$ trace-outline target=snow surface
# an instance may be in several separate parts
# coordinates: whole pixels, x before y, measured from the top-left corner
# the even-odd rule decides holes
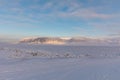
[[[93,46],[75,46],[55,45],[38,45],[18,44],[10,44],[0,43],[0,80],[120,80],[120,75],[119,77],[120,71],[120,47],[118,46]]]

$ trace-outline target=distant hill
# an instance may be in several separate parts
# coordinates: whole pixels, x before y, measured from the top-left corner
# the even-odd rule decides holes
[[[20,41],[20,43],[27,43],[40,44],[65,44],[66,40],[64,39],[59,38],[55,37],[56,38],[50,37],[38,37],[36,38],[25,38]]]
[[[116,45],[117,43],[117,46],[120,42],[120,39],[118,38],[94,38],[80,37],[33,37],[31,38],[25,38],[19,41],[21,43],[36,44],[47,44],[60,45],[67,44],[67,45],[71,44],[74,45],[72,44],[77,45]]]

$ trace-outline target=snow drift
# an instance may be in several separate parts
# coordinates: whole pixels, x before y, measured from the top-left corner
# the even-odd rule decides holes
[[[120,80],[120,75],[119,77],[120,71],[120,47],[118,46],[111,46],[113,47],[107,46],[85,46],[59,45],[43,45],[23,44],[10,44],[0,43],[0,80]]]

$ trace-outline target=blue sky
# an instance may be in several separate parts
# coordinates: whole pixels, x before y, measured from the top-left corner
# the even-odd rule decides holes
[[[15,37],[17,38],[29,36],[80,36],[95,37],[112,36],[110,35],[118,36],[120,33],[120,9],[119,11],[120,5],[119,6],[120,0],[0,0],[0,36],[3,37]]]

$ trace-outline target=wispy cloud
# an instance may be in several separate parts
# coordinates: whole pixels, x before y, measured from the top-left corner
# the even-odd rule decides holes
[[[115,17],[112,15],[108,14],[98,13],[92,10],[88,9],[80,9],[70,12],[63,12],[59,13],[59,16],[64,17],[72,17],[86,19],[109,19]]]
[[[85,19],[110,19],[116,17],[116,13],[111,14],[109,13],[104,13],[104,11],[100,10],[102,11],[97,11],[97,8],[95,7],[84,7],[85,5],[85,3],[80,2],[77,0],[73,0],[67,1],[69,0],[63,1],[65,0],[58,1],[52,0],[54,1],[48,1],[43,4],[37,4],[36,2],[39,2],[39,0],[34,0],[36,1],[29,0],[33,2],[34,2],[36,3],[35,4],[30,3],[29,5],[25,5],[25,7],[22,3],[23,0],[11,0],[14,2],[10,2],[7,0],[4,1],[0,1],[1,4],[2,2],[1,7],[3,7],[2,11],[6,11],[4,12],[8,11],[10,13],[21,15],[27,15],[31,16],[31,14],[33,18],[41,18],[41,16],[44,16],[46,19],[46,16],[51,18],[50,16],[54,17],[63,18],[78,18],[82,19],[80,18]],[[26,0],[27,4],[28,3],[30,2]],[[91,0],[89,1],[92,2]]]
[[[111,34],[113,33],[115,34],[120,32],[120,18],[119,3],[120,1],[118,0],[108,0],[110,1],[102,0],[9,0],[0,0],[0,9],[1,7],[0,14],[0,24],[14,24],[28,26],[35,24],[39,24],[36,26],[40,26],[39,23],[45,23],[47,23],[51,21],[56,22],[60,20],[63,20],[63,23],[58,22],[59,24],[63,24],[64,26],[64,20],[66,20],[67,26],[71,26],[70,28],[76,26],[76,24],[75,23],[72,27],[71,25],[73,23],[69,22],[69,20],[73,21],[79,24],[80,22],[84,22],[84,27],[80,25],[78,25],[80,31],[85,34],[89,34],[91,32],[101,32],[101,34],[103,30],[103,33],[107,32],[107,34]],[[92,27],[89,31],[89,28],[84,28],[87,26]],[[54,26],[52,24],[46,26],[50,26]],[[47,25],[45,24],[45,26]]]
[[[116,22],[103,22],[99,23],[90,23],[91,26],[101,29],[113,32],[113,31],[116,32],[120,32],[120,23]]]

